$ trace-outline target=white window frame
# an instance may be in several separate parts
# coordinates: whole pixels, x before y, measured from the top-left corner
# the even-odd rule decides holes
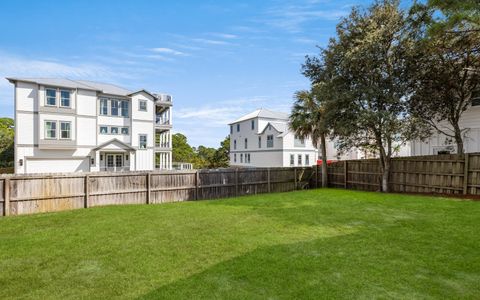
[[[274,136],[272,135],[267,135],[267,148],[273,148],[274,146]]]
[[[109,133],[109,127],[104,125],[100,125],[99,128],[99,134],[104,135],[108,135]],[[106,132],[104,133],[102,133],[102,129],[103,127],[106,128]]]
[[[129,101],[123,100],[122,100],[120,105],[121,111],[121,116],[127,118],[129,117],[129,110],[130,104],[129,106]],[[126,114],[123,113],[125,113],[124,106],[125,102],[126,104]]]
[[[60,102],[59,100],[60,107],[65,108],[71,108],[71,91],[69,90],[64,89],[60,89],[59,91],[60,97]],[[62,96],[62,92],[64,92],[68,93],[68,101],[69,105],[63,105],[63,100],[65,99],[67,99]]]
[[[117,117],[122,115],[119,115],[120,110],[120,106],[119,104],[120,100],[112,99],[110,99],[110,116],[112,116]],[[113,114],[114,105],[112,104],[116,103],[116,108],[115,106],[117,114]]]
[[[138,110],[141,111],[147,112],[148,110],[148,105],[147,100],[139,100],[138,104],[139,102]],[[143,108],[142,109],[142,105],[143,103],[145,107]]]
[[[119,135],[119,127],[117,126],[110,126],[110,134],[115,135]],[[116,129],[116,133],[113,132],[113,129]]]
[[[139,140],[138,149],[142,150],[146,150],[148,146],[148,135],[146,134],[139,134]],[[142,144],[142,137],[145,137],[145,147],[142,148],[141,146]]]
[[[305,157],[305,164],[307,167],[310,163],[310,159],[308,158],[310,158],[309,154],[306,154]]]
[[[121,127],[120,131],[122,135],[129,135],[129,127]],[[124,131],[126,128],[126,133],[124,133]]]
[[[105,98],[100,98],[99,101],[100,101],[99,108],[99,115],[106,116],[110,115],[109,114],[109,99]],[[106,112],[105,114],[102,110],[102,102],[106,103],[105,104],[104,108],[105,107]]]
[[[70,121],[59,121],[59,139],[64,140],[71,140],[72,138],[72,122]],[[62,133],[64,130],[62,128],[62,124],[68,124],[69,126],[68,134],[68,138],[64,138],[62,137]]]
[[[57,89],[55,88],[45,88],[45,106],[52,107],[57,107],[57,99],[58,101]],[[50,90],[55,92],[55,104],[49,104],[47,99],[52,98],[48,96],[48,91]]]
[[[297,156],[297,160],[298,166],[302,166],[302,154],[298,154]]]
[[[295,164],[295,155],[294,154],[290,154],[290,166],[294,166]]]
[[[51,120],[44,120],[44,139],[52,140],[56,140],[58,135],[58,126],[57,121]],[[55,130],[54,128],[55,136],[56,137],[48,137],[47,131],[50,131],[47,128],[47,123],[50,123],[55,124]]]

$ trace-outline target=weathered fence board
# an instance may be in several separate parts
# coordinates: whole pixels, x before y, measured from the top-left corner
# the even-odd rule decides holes
[[[87,173],[28,175],[3,175],[0,179],[1,183],[0,190],[0,215],[17,215],[66,210],[107,205],[142,204],[153,204],[171,202],[221,198],[262,193],[290,191],[308,187],[314,175],[314,168],[232,169],[206,170],[178,172],[135,172],[113,173]],[[8,182],[8,189],[4,190],[5,182]],[[3,200],[8,191],[8,201]]]
[[[459,194],[463,194],[480,195],[480,153],[473,153],[464,155],[443,155],[408,157],[395,158],[392,160],[391,169],[389,180],[390,184],[390,191],[395,192],[426,193]],[[381,186],[381,178],[380,167],[378,159],[368,159],[364,160],[358,160],[342,161],[331,163],[328,167],[328,173],[329,186],[334,187],[345,187],[349,189],[376,191],[380,190]],[[321,185],[321,173],[318,178]]]

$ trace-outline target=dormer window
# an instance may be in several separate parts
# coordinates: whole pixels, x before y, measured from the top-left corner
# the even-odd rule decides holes
[[[145,100],[139,100],[139,111],[147,111],[147,101]]]

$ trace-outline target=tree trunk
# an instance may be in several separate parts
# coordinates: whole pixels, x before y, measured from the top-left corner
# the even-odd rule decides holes
[[[389,184],[390,166],[391,158],[385,157],[384,159],[384,163],[382,173],[382,192],[389,192]]]
[[[458,123],[456,124],[454,124],[454,131],[455,141],[457,145],[457,154],[462,155],[464,152],[464,147],[463,140],[460,127],[459,127]]]
[[[326,141],[325,134],[321,134],[321,143],[322,163],[322,187],[327,187],[328,185],[328,169],[327,160]]]

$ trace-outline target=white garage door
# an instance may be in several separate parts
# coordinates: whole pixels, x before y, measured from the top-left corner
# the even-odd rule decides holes
[[[89,172],[89,158],[73,159],[31,159],[27,159],[26,164],[26,173],[52,173],[75,172]]]

